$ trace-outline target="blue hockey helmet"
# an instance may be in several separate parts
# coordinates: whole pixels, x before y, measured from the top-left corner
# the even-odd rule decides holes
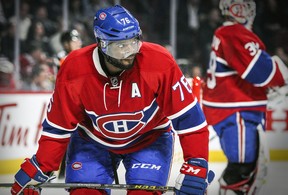
[[[96,12],[94,19],[94,34],[96,38],[96,41],[99,42],[99,40],[108,41],[115,41],[131,39],[132,38],[141,36],[141,30],[138,22],[137,19],[132,16],[129,11],[128,11],[123,7],[119,5],[115,5],[115,6],[104,9],[100,9],[100,10]]]
[[[140,40],[141,34],[141,30],[138,23],[137,19],[132,16],[125,8],[119,5],[115,5],[115,6],[97,11],[94,18],[94,32],[96,40],[100,47],[102,53],[106,54],[106,58],[110,60],[114,64],[116,64],[116,61],[112,59],[124,59],[130,56],[138,53],[142,44]]]

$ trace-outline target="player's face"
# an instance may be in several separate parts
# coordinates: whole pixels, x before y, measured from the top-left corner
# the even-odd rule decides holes
[[[132,68],[136,56],[139,51],[142,44],[143,43],[139,40],[139,36],[131,39],[118,41],[108,42],[104,42],[100,43],[102,44],[101,50],[107,55],[111,58],[107,58],[108,62],[114,67],[108,66],[108,69],[112,72],[117,72],[122,70],[126,70]],[[116,69],[115,71],[113,70]]]
[[[80,49],[82,46],[82,41],[79,39],[75,40],[70,41],[69,46],[70,46],[69,50],[70,48],[70,51],[77,50],[75,49]]]

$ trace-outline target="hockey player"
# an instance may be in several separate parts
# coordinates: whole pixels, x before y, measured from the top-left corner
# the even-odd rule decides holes
[[[277,86],[281,86],[287,83],[287,68],[277,56],[271,56],[265,52],[265,46],[256,34],[253,33],[252,28],[253,21],[256,13],[256,5],[254,1],[250,0],[220,0],[219,5],[222,14],[225,18],[223,25],[216,30],[213,39],[209,68],[207,72],[207,82],[203,91],[203,108],[208,124],[213,126],[214,129],[219,137],[221,146],[228,160],[228,164],[220,179],[220,195],[233,194],[241,195],[252,194],[257,194],[265,178],[267,168],[265,165],[268,159],[265,155],[265,147],[263,143],[263,133],[267,100],[266,94],[269,87]]]
[[[98,10],[94,18],[94,32],[97,43],[71,52],[65,60],[59,71],[54,92],[47,110],[47,116],[43,123],[43,130],[39,143],[39,147],[35,155],[26,159],[15,176],[15,182],[11,190],[12,194],[18,194],[22,191],[27,194],[30,190],[36,193],[40,188],[25,189],[26,185],[47,182],[52,179],[50,172],[57,170],[68,145],[65,181],[69,183],[88,183],[111,184],[114,178],[111,154],[113,155],[116,167],[122,161],[126,169],[125,179],[127,184],[140,184],[158,186],[166,186],[168,179],[172,160],[174,135],[172,129],[178,133],[183,152],[185,162],[181,168],[175,187],[176,194],[204,194],[208,185],[213,179],[214,173],[208,170],[208,131],[205,117],[188,83],[170,53],[160,45],[141,41],[141,31],[138,21],[123,7],[118,5],[105,9]],[[69,190],[71,195],[110,194],[110,190],[103,190],[78,187]],[[129,195],[162,194],[162,191],[126,190]]]
[[[66,57],[70,52],[74,50],[79,49],[82,47],[82,41],[79,32],[75,29],[71,29],[73,30],[69,30],[62,33],[60,37],[60,42],[63,48],[64,49],[57,54],[57,58],[59,59],[59,65],[60,67]]]

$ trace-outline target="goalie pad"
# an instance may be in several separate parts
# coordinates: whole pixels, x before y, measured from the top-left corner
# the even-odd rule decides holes
[[[224,179],[223,177],[223,173],[219,180],[220,188],[220,190],[219,195],[235,195],[239,194],[248,195],[255,195],[260,194],[261,187],[266,183],[267,169],[267,165],[269,161],[269,153],[266,140],[266,136],[262,125],[260,123],[257,128],[258,132],[259,147],[258,152],[258,157],[255,168],[253,170],[249,175],[249,176],[241,181],[231,184],[227,184]],[[238,170],[234,170],[235,173]]]

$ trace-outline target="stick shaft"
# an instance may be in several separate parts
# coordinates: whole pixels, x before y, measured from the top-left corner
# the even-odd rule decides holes
[[[142,185],[138,185],[118,184],[102,184],[84,183],[42,183],[44,184],[37,185],[37,187],[46,188],[86,188],[105,189],[116,189],[123,190],[130,189],[147,190],[156,191],[154,190],[161,191],[174,191],[174,187],[170,186],[156,186]],[[12,187],[13,183],[0,183],[0,188]]]

